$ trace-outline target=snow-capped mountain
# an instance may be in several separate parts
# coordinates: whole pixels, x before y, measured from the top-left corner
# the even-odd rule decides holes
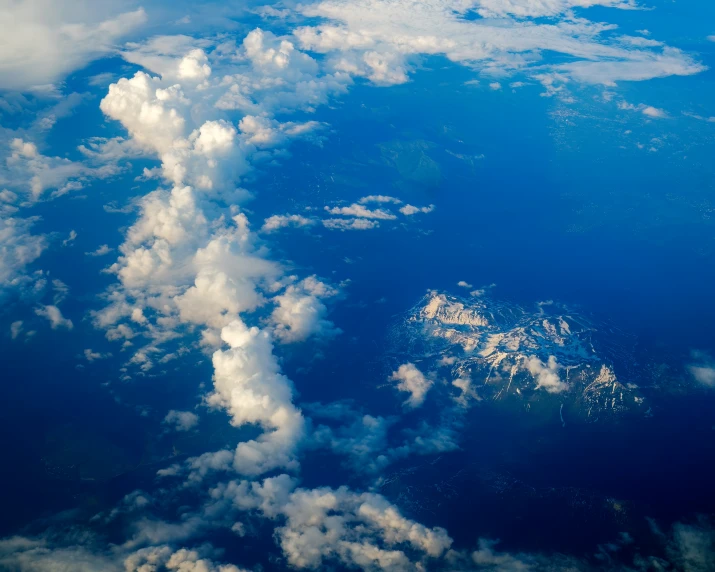
[[[395,354],[416,364],[425,374],[447,381],[435,387],[444,387],[454,401],[465,406],[484,400],[504,401],[519,399],[527,410],[537,403],[563,408],[589,422],[629,412],[644,415],[650,415],[650,408],[636,383],[629,379],[620,379],[616,374],[615,362],[627,361],[627,350],[621,343],[626,336],[606,326],[600,328],[585,316],[552,302],[540,303],[532,310],[484,296],[460,297],[431,290],[395,327],[391,337]]]

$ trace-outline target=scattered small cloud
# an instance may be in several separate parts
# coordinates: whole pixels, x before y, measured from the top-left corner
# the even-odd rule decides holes
[[[181,432],[191,431],[199,422],[199,417],[195,413],[188,411],[170,410],[163,420],[163,423],[171,426],[175,430]]]
[[[569,385],[561,380],[558,372],[562,367],[557,362],[555,356],[550,356],[547,362],[545,363],[533,355],[527,361],[525,365],[526,369],[536,378],[537,388],[543,388],[549,393],[560,393],[568,390]]]
[[[10,329],[11,337],[13,340],[18,338],[18,337],[21,333],[23,329],[23,321],[21,320],[17,320],[19,321],[15,321],[11,324]]]
[[[64,239],[62,243],[62,246],[67,246],[74,242],[77,236],[77,232],[75,230],[71,230],[69,234],[68,238]]]
[[[383,195],[370,195],[360,198],[358,202],[360,204],[379,203],[383,203],[400,204],[403,202],[399,199],[391,196]]]
[[[54,305],[46,305],[44,306],[40,306],[35,309],[35,313],[39,316],[47,318],[50,322],[51,328],[54,329],[62,328],[70,330],[73,329],[73,324],[71,320],[64,317],[58,307]]]
[[[353,216],[359,218],[386,220],[393,220],[397,218],[395,215],[390,212],[383,209],[377,209],[371,210],[359,203],[355,203],[345,207],[325,207],[325,211],[333,215]]]
[[[99,360],[106,359],[112,356],[112,354],[108,352],[107,353],[95,352],[90,349],[85,349],[83,353],[85,359],[89,362],[91,362]]]
[[[114,249],[110,247],[106,244],[103,244],[94,251],[89,252],[85,252],[86,256],[97,257],[103,256],[113,251]]]
[[[668,114],[664,110],[651,106],[647,106],[642,109],[642,113],[647,116],[655,118],[667,118]]]
[[[277,231],[277,230],[290,227],[295,228],[306,227],[315,225],[317,221],[314,219],[294,214],[292,215],[274,215],[265,219],[261,231],[265,233],[269,233]]]
[[[322,221],[324,227],[331,230],[339,230],[343,231],[348,230],[370,230],[379,227],[379,223],[376,221],[364,219],[326,219]]]
[[[412,408],[420,407],[424,402],[426,394],[433,384],[432,380],[428,380],[420,370],[412,363],[406,363],[399,366],[397,370],[393,372],[389,379],[391,381],[398,381],[397,389],[410,394],[405,404]]]
[[[411,216],[418,213],[430,213],[435,209],[434,205],[430,205],[426,207],[418,207],[408,204],[399,209],[399,212],[406,216]]]
[[[700,351],[693,351],[692,354],[693,362],[686,367],[697,382],[705,386],[715,388],[715,359],[708,353]]]

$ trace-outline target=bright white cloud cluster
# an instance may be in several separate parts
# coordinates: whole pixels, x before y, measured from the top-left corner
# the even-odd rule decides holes
[[[229,483],[214,490],[212,494],[216,499],[230,499],[239,510],[258,511],[268,518],[281,519],[284,523],[276,529],[277,538],[288,562],[294,567],[315,569],[336,561],[348,566],[369,570],[397,570],[419,569],[425,559],[441,557],[450,547],[453,541],[442,527],[429,528],[406,518],[382,496],[370,493],[355,493],[343,486],[337,489],[323,488],[309,490],[296,488],[296,482],[285,474],[258,483],[243,481]]]
[[[232,424],[239,426],[248,423],[259,424],[266,432],[255,440],[238,443],[233,460],[233,467],[242,474],[255,475],[280,467],[296,469],[295,451],[305,433],[305,421],[301,413],[293,404],[293,390],[291,382],[281,373],[269,332],[254,327],[250,328],[237,319],[222,330],[221,337],[229,346],[229,350],[218,350],[213,354],[214,376],[214,392],[206,399],[209,405],[223,408],[230,414]]]
[[[288,286],[282,294],[276,296],[273,300],[277,305],[271,316],[271,322],[274,326],[274,335],[283,343],[304,341],[312,335],[319,335],[325,337],[331,337],[339,333],[331,321],[327,320],[327,306],[320,300],[335,296],[337,291],[313,277],[309,277],[297,284]]]
[[[378,84],[395,84],[407,81],[412,57],[420,55],[443,55],[452,61],[500,76],[518,71],[526,71],[553,92],[555,85],[573,80],[586,83],[612,85],[619,80],[641,80],[672,75],[686,75],[701,72],[704,67],[682,51],[665,46],[643,46],[624,43],[611,33],[614,27],[570,16],[570,8],[598,5],[615,8],[634,8],[634,2],[615,0],[517,0],[431,1],[415,3],[408,0],[327,0],[302,7],[303,15],[324,18],[328,22],[299,28],[294,33],[302,48],[326,54],[333,69],[364,77]],[[541,56],[546,51],[571,57],[571,62],[544,65]],[[556,21],[546,23],[535,20],[545,16],[558,17]],[[468,19],[469,12],[478,12],[484,19]],[[528,71],[536,62],[538,70]]]
[[[273,111],[302,108],[323,100],[333,88],[322,89],[321,71],[316,61],[295,49],[291,43],[258,30],[251,32],[240,46],[224,44],[207,53],[207,46],[188,38],[159,37],[145,44],[129,46],[125,56],[161,76],[141,72],[112,84],[101,104],[101,111],[127,128],[130,144],[161,160],[160,175],[171,187],[154,191],[139,201],[139,217],[126,233],[118,260],[106,270],[116,275],[119,281],[107,294],[108,306],[94,313],[95,324],[107,330],[107,337],[130,347],[145,339],[146,343],[134,351],[130,363],[146,371],[172,357],[162,346],[198,328],[204,348],[213,350],[214,390],[206,400],[209,405],[227,410],[234,425],[255,424],[265,432],[257,438],[237,445],[235,451],[208,453],[191,461],[192,474],[199,477],[209,471],[232,469],[251,476],[278,468],[297,469],[296,452],[305,435],[305,419],[294,405],[292,384],[281,372],[272,344],[302,341],[313,335],[331,336],[338,332],[329,320],[323,299],[335,295],[335,290],[313,277],[300,281],[284,279],[282,266],[271,260],[237,203],[247,195],[236,186],[254,163],[264,161],[296,139],[315,139],[322,125],[316,122],[278,122]],[[247,326],[244,316],[267,304],[275,306],[261,328]],[[265,231],[306,221],[288,217],[266,221]],[[225,96],[236,96],[240,90],[249,103],[243,106]],[[186,416],[176,414],[166,421],[181,427]]]

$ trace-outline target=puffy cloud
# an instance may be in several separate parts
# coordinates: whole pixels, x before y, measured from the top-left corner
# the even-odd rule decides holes
[[[532,356],[525,362],[525,367],[531,375],[535,376],[537,384],[537,388],[545,389],[549,393],[559,393],[569,390],[569,385],[561,380],[558,373],[561,368],[554,356],[549,356],[547,364],[536,357]]]
[[[326,103],[331,95],[345,91],[351,80],[349,74],[339,71],[324,73],[317,62],[307,54],[298,50],[289,38],[281,38],[258,28],[249,33],[243,41],[239,52],[241,59],[248,63],[248,67],[225,75],[222,84],[224,91],[216,102],[216,107],[225,110],[238,110],[248,113],[284,111],[291,112],[301,109],[310,111],[318,105]]]
[[[400,213],[406,216],[410,216],[419,213],[430,213],[435,209],[434,205],[430,205],[426,207],[416,207],[412,205],[407,204],[399,209]]]
[[[192,429],[199,423],[199,416],[192,412],[188,411],[169,410],[163,421],[166,424],[172,426],[175,430],[184,432]]]
[[[260,230],[263,232],[269,233],[283,228],[292,227],[304,227],[316,225],[316,220],[299,215],[273,215],[265,219],[264,223]]]
[[[338,334],[341,330],[336,329],[332,322],[326,319],[327,308],[321,299],[337,295],[337,291],[313,277],[309,277],[294,285],[289,285],[283,293],[273,298],[277,306],[272,313],[270,320],[274,328],[274,334],[279,341],[286,343],[304,341],[313,335],[331,337]]]
[[[0,8],[0,60],[4,63],[0,69],[0,82],[4,89],[23,90],[56,82],[72,71],[81,68],[93,59],[111,51],[117,41],[142,25],[147,18],[142,8],[131,12],[118,13],[116,2],[97,3],[86,0],[28,0],[30,1],[4,3]]]
[[[457,283],[458,288],[459,287],[470,289],[473,288],[473,285],[465,281],[462,280]]]
[[[397,370],[390,375],[390,381],[398,381],[397,389],[401,391],[411,394],[405,403],[412,408],[418,407],[423,404],[425,397],[433,382],[427,379],[421,371],[413,363],[407,363],[399,366]]]
[[[276,529],[276,535],[286,559],[293,566],[299,568],[317,568],[336,561],[347,566],[365,569],[393,570],[418,569],[424,559],[441,557],[451,546],[452,541],[445,530],[439,527],[429,528],[404,517],[397,508],[380,495],[369,493],[356,493],[344,487],[309,489],[295,488],[297,482],[286,475],[266,479],[261,483],[233,482],[215,489],[211,494],[216,498],[230,499],[236,508],[242,510],[257,511],[270,518],[281,518],[285,523]]]
[[[650,106],[645,104],[641,104],[637,105],[631,104],[625,101],[623,101],[618,104],[618,108],[622,110],[626,110],[639,111],[643,114],[647,116],[653,118],[660,119],[669,118],[668,114],[664,110]]]
[[[231,423],[236,426],[251,423],[260,425],[265,432],[257,439],[239,443],[235,451],[233,466],[238,472],[255,475],[280,467],[292,469],[298,466],[295,457],[296,448],[305,435],[305,421],[301,413],[292,403],[293,391],[291,382],[281,373],[277,358],[273,353],[273,346],[269,332],[254,327],[250,328],[238,319],[222,329],[221,337],[230,347],[226,350],[218,350],[213,354],[214,376],[214,392],[206,399],[209,405],[225,409],[231,417]]]
[[[90,349],[85,349],[83,353],[85,359],[89,362],[98,361],[96,360],[107,359],[113,355],[109,353],[96,352]]]
[[[642,113],[647,116],[654,118],[667,118],[668,114],[664,110],[650,106],[646,106],[646,107],[642,109]]]
[[[329,214],[336,215],[353,216],[353,217],[369,219],[392,220],[398,218],[390,212],[383,209],[378,209],[370,210],[361,204],[355,203],[346,207],[330,207],[326,206],[325,209]]]
[[[58,307],[54,305],[44,305],[36,308],[35,313],[39,316],[47,318],[50,322],[52,329],[64,328],[69,330],[73,329],[73,324],[71,320],[64,317]]]

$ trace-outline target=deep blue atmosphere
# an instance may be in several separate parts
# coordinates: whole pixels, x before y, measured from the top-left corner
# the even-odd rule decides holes
[[[715,4],[661,0],[324,0],[306,3],[0,0],[0,505],[0,571],[232,572],[286,570],[715,571],[715,297]]]

